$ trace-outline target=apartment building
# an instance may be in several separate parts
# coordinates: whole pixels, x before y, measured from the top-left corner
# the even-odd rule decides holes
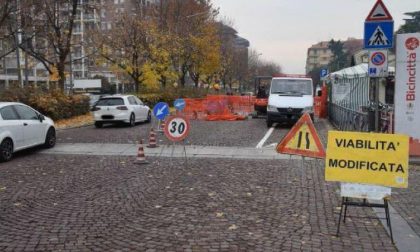
[[[329,48],[329,41],[322,41],[318,43],[313,45],[309,48],[307,52],[306,69],[305,69],[307,74],[315,68],[320,67],[327,66],[330,62],[332,60],[333,54]],[[343,43],[344,52],[346,52],[352,55],[363,48],[363,40],[361,39],[350,38],[345,41],[342,41]]]

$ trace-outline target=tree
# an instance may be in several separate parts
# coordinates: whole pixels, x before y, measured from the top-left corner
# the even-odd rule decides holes
[[[13,37],[13,33],[17,30],[12,27],[11,17],[12,19],[12,13],[15,9],[15,7],[10,0],[6,0],[6,2],[1,4],[0,7],[0,41],[3,45],[2,50],[0,50],[0,59],[6,56],[15,50],[16,46],[7,46],[6,48],[6,45],[10,45],[14,43],[12,41]]]
[[[144,13],[144,6],[140,6],[141,9],[133,13],[127,12],[115,16],[113,20],[113,28],[102,32],[96,36],[94,40],[96,45],[99,45],[99,54],[111,64],[121,69],[124,73],[128,75],[135,84],[135,91],[137,92],[143,86],[145,63],[152,67],[158,64],[164,64],[167,59],[167,54],[162,46],[165,40],[164,36],[158,31],[157,26],[153,19],[143,17],[140,13]]]
[[[345,53],[344,49],[344,45],[340,40],[336,41],[333,38],[329,43],[328,47],[331,51],[333,55],[332,59],[329,64],[329,68],[331,72],[334,72],[343,68],[349,65],[349,58],[347,53]]]
[[[51,75],[57,69],[59,78],[58,83],[59,88],[64,89],[66,74],[66,67],[72,44],[72,37],[75,20],[77,16],[77,9],[80,4],[80,0],[28,0],[21,7],[21,17],[22,29],[24,36],[24,42],[20,47],[30,55],[41,62]]]
[[[402,26],[398,29],[397,33],[411,33],[420,32],[420,11],[416,11],[416,12],[403,13],[406,15],[410,16],[412,18],[408,19],[405,19],[405,24],[401,25]]]
[[[321,83],[320,76],[322,69],[327,68],[326,66],[317,66],[315,67],[308,73],[311,77],[315,86]]]
[[[108,80],[106,77],[100,75],[97,75],[93,76],[93,79],[100,79],[101,81],[101,93],[106,94],[115,94],[116,92],[116,85],[112,85]]]
[[[173,0],[171,1],[162,1],[156,6],[154,17],[158,24],[159,31],[165,34],[169,38],[164,46],[167,51],[168,51],[172,69],[177,73],[179,83],[183,86],[185,85],[188,72],[197,84],[202,74],[201,72],[206,61],[199,62],[198,59],[210,54],[211,48],[215,44],[217,48],[217,41],[214,40],[210,41],[203,41],[202,38],[211,36],[212,31],[210,28],[218,12],[212,8],[211,1],[207,0]],[[203,46],[203,42],[207,42],[209,47]],[[213,44],[209,44],[210,42],[214,42]],[[200,72],[197,76],[198,70]]]
[[[191,39],[192,51],[191,60],[189,68],[189,72],[191,77],[195,84],[195,87],[198,87],[199,81],[203,79],[207,79],[216,73],[220,68],[220,43],[218,39],[217,33],[217,29],[214,23],[210,23],[202,27],[202,34],[199,36],[195,36],[191,35],[190,41]]]

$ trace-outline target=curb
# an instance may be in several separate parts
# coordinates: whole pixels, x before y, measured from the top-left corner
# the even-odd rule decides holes
[[[62,131],[70,129],[73,129],[86,127],[94,125],[94,123],[92,122],[88,123],[86,123],[79,125],[74,125],[65,127],[57,128],[56,127],[56,131]]]

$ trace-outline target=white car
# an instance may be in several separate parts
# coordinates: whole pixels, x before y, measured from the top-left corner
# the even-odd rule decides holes
[[[151,111],[149,107],[143,103],[140,99],[135,96],[131,95],[114,95],[102,97],[98,100],[92,109],[93,114],[96,128],[102,127],[104,123],[110,123],[123,122],[129,124],[130,126],[134,126],[136,122],[142,122],[140,121],[151,122]]]
[[[15,152],[20,150],[39,145],[43,145],[48,148],[50,148],[54,146],[56,142],[56,133],[53,120],[47,117],[30,107],[24,104],[15,102],[0,102],[0,161],[6,161],[10,160]]]

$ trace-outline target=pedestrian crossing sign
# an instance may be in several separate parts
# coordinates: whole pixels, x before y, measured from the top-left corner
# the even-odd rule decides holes
[[[365,22],[364,41],[364,47],[367,49],[384,49],[393,47],[393,21],[384,21],[380,22]]]
[[[297,122],[276,147],[277,152],[279,153],[297,155],[316,158],[325,158],[325,150],[322,144],[309,114],[305,113]]]

